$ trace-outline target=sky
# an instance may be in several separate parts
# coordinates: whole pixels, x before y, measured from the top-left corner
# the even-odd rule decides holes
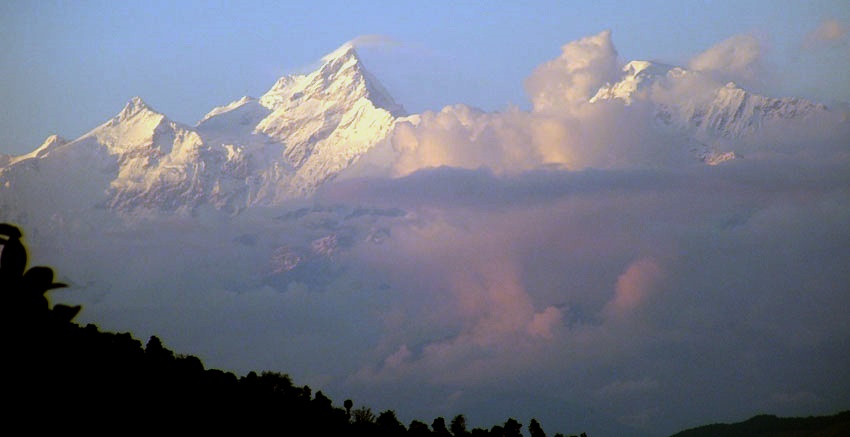
[[[734,35],[749,34],[759,41],[764,72],[755,90],[810,98],[825,103],[850,101],[850,45],[847,37],[850,9],[845,1],[656,1],[632,2],[604,1],[460,2],[435,6],[429,2],[383,1],[361,4],[342,1],[290,2],[151,1],[142,6],[132,2],[64,1],[33,2],[12,0],[0,4],[0,104],[0,153],[21,154],[31,151],[52,133],[73,140],[116,114],[127,100],[136,95],[175,121],[193,125],[209,110],[247,95],[260,96],[282,75],[306,71],[324,55],[345,42],[361,36],[375,36],[359,50],[367,66],[411,114],[436,109],[461,102],[489,111],[530,106],[522,83],[536,66],[558,54],[562,44],[610,28],[621,60],[651,59],[684,66],[693,56]]]
[[[392,408],[405,423],[464,413],[472,426],[492,426],[513,416],[525,424],[535,416],[548,433],[654,437],[709,423],[741,421],[760,413],[790,416],[832,414],[850,407],[850,269],[850,127],[846,102],[850,101],[850,11],[846,2],[553,2],[367,3],[151,2],[142,9],[124,2],[12,2],[0,4],[0,65],[4,153],[24,153],[54,132],[71,139],[109,119],[135,94],[176,121],[192,124],[210,109],[247,95],[260,96],[283,74],[312,71],[321,56],[353,39],[365,65],[417,119],[398,122],[387,142],[361,156],[352,173],[324,184],[314,196],[267,208],[249,208],[234,216],[204,207],[186,214],[112,216],[102,205],[116,165],[83,142],[16,165],[0,185],[0,220],[21,222],[34,265],[51,265],[69,288],[53,295],[54,301],[84,306],[77,320],[144,339],[157,334],[169,349],[199,356],[207,366],[241,373],[265,369],[283,372],[340,402],[347,397],[378,412]],[[748,135],[699,138],[721,151],[734,151],[736,159],[712,167],[695,160],[692,142],[658,124],[653,104],[704,103],[703,85],[722,88],[727,80],[769,96],[799,95],[827,103],[831,110],[813,109],[808,117],[766,122]],[[631,59],[659,60],[701,72],[664,82],[630,106],[618,101],[591,103],[587,100]]]

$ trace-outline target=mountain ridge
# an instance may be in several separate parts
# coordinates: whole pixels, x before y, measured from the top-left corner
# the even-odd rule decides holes
[[[89,155],[90,164],[68,169],[72,173],[99,173],[112,175],[101,191],[104,199],[92,199],[91,203],[103,204],[108,208],[122,213],[141,209],[190,210],[203,204],[233,212],[255,205],[270,205],[309,195],[321,184],[334,177],[388,135],[398,115],[404,114],[404,110],[363,66],[353,46],[347,43],[323,58],[322,67],[307,75],[283,75],[261,98],[245,97],[211,110],[193,127],[175,122],[149,106],[138,96],[131,98],[115,116],[73,141],[47,140],[37,151],[17,157],[3,157],[0,177],[8,187],[31,167],[19,163],[48,157],[46,150],[63,149],[64,154]]]
[[[589,101],[593,103],[604,101],[619,101],[628,106],[637,101],[646,101],[656,105],[656,118],[659,122],[694,132],[702,141],[714,138],[742,138],[755,132],[766,123],[809,116],[814,113],[827,111],[827,106],[796,97],[771,98],[748,91],[733,82],[719,83],[705,73],[651,61],[638,60],[627,63],[622,69],[622,78],[616,83],[605,83]],[[690,93],[691,99],[674,99],[686,88],[697,88],[697,93]]]

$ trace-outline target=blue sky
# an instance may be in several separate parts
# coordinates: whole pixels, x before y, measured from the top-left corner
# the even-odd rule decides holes
[[[734,34],[752,34],[760,40],[766,74],[763,92],[773,95],[797,95],[824,101],[850,101],[850,46],[846,32],[850,23],[850,5],[845,1],[795,1],[491,2],[357,2],[335,1],[283,2],[154,1],[145,3],[82,1],[9,1],[0,3],[0,69],[4,78],[0,86],[0,153],[20,154],[34,149],[46,136],[56,133],[72,140],[119,112],[125,101],[136,94],[172,119],[192,125],[214,106],[225,104],[244,95],[260,96],[283,74],[306,70],[328,51],[359,35],[382,35],[395,42],[360,49],[367,66],[410,112],[439,109],[446,104],[465,103],[487,110],[501,110],[509,105],[528,106],[522,83],[536,66],[559,55],[561,45],[610,28],[621,59],[653,59],[683,65],[693,56]],[[838,24],[839,36],[825,44],[806,44],[808,36],[828,19]]]

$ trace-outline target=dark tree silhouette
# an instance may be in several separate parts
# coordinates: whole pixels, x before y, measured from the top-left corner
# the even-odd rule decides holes
[[[374,423],[376,418],[370,407],[363,406],[353,410],[354,422],[357,423]]]
[[[377,435],[389,437],[392,436],[401,436],[405,434],[407,430],[404,426],[398,419],[394,411],[392,410],[386,410],[378,415],[376,420],[377,430]]]
[[[0,223],[0,242],[4,247],[2,254],[0,254],[0,266],[3,266],[0,270],[0,279],[5,280],[15,280],[23,275],[27,261],[27,253],[21,241],[22,235],[21,231],[16,227],[12,225],[4,223]]]
[[[459,414],[453,418],[450,425],[450,431],[454,437],[463,437],[468,435],[467,428],[466,418],[463,414]]]
[[[523,425],[513,418],[509,418],[503,426],[504,437],[522,437],[521,429]]]
[[[528,428],[530,437],[546,437],[546,435],[538,421],[536,419],[532,418],[530,421]]]
[[[488,437],[492,434],[486,429],[475,427],[471,432],[471,436],[474,437]]]
[[[346,413],[350,421],[351,414],[351,410],[353,406],[353,401],[350,399],[346,399],[344,402],[344,407],[346,411]]]
[[[441,437],[445,437],[451,435],[449,431],[446,426],[445,419],[442,417],[438,417],[433,420],[431,427],[434,436]]]
[[[27,327],[27,334],[45,329],[46,325],[70,322],[80,311],[80,306],[72,307],[58,304],[51,309],[45,293],[51,290],[66,287],[64,283],[55,283],[53,270],[47,267],[37,266],[26,270],[28,259],[27,253],[22,241],[23,234],[17,227],[6,223],[0,223],[0,244],[3,248],[0,258],[0,289],[3,293],[1,297],[8,310],[2,320],[10,326]]]
[[[417,420],[413,420],[410,424],[408,428],[408,435],[411,437],[427,437],[431,435],[431,431],[426,423]]]

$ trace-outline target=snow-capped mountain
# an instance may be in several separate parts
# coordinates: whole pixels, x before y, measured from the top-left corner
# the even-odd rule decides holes
[[[346,44],[322,59],[322,66],[311,74],[283,76],[259,99],[243,98],[223,107],[215,108],[199,122],[197,129],[209,144],[233,144],[242,153],[251,156],[252,174],[248,182],[248,204],[274,204],[286,199],[310,194],[320,185],[349,166],[362,155],[388,136],[397,116],[404,115],[404,110],[363,66],[352,44]]]
[[[66,174],[98,174],[104,183],[87,203],[104,205],[119,212],[148,208],[161,210],[191,209],[206,203],[220,209],[236,211],[252,205],[270,205],[309,194],[352,164],[363,154],[386,138],[403,109],[363,66],[352,44],[347,43],[323,58],[321,67],[313,73],[281,77],[268,92],[259,98],[245,97],[212,110],[194,128],[170,120],[147,105],[139,97],[133,97],[115,117],[70,143],[54,135],[32,153],[0,160],[0,182],[11,189],[12,185],[30,184],[21,181],[31,180],[33,185],[55,185],[55,190],[72,186],[60,180],[52,180],[45,167],[55,168],[54,178],[62,179]]]
[[[194,127],[175,122],[134,96],[116,116],[71,142],[54,135],[31,153],[19,156],[0,156],[0,209],[11,219],[22,204],[51,205],[68,211],[99,206],[115,212],[193,210],[204,205],[234,213],[252,206],[270,206],[311,195],[322,185],[346,172],[356,173],[358,160],[372,150],[371,159],[389,160],[382,151],[391,151],[392,132],[400,119],[415,122],[416,116],[402,118],[404,110],[363,66],[353,44],[347,43],[323,58],[319,68],[308,74],[283,76],[260,98],[244,97],[211,110]],[[723,140],[743,138],[771,122],[805,118],[828,110],[822,105],[795,98],[771,98],[751,93],[735,85],[718,83],[705,73],[647,61],[632,61],[624,67],[619,81],[602,86],[589,102],[620,102],[628,106],[651,106],[657,125],[683,133],[684,146],[705,163],[715,164],[739,157],[735,151],[716,145]]]
[[[827,110],[826,106],[798,98],[772,98],[749,92],[731,82],[724,84],[715,82],[711,76],[701,72],[649,61],[631,61],[624,66],[619,82],[606,84],[591,98],[590,102],[619,100],[628,106],[638,101],[653,104],[656,119],[664,125],[685,130],[700,141],[708,142],[720,138],[730,139],[741,138],[753,133],[769,123],[784,120],[805,118]]]

